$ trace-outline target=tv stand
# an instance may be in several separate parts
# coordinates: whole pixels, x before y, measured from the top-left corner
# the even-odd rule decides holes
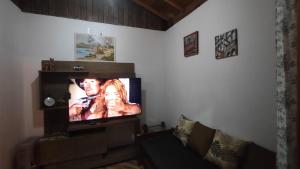
[[[135,137],[139,131],[139,120],[136,116],[124,119],[118,119],[112,120],[102,123],[98,123],[88,127],[89,124],[70,126],[69,131],[70,132],[69,136],[41,137],[28,140],[18,145],[16,157],[17,169],[87,169],[99,167],[105,165],[137,158],[137,151],[135,143]]]
[[[135,137],[139,131],[139,119],[135,116],[119,119],[108,119],[104,121],[98,121],[92,124],[72,124],[69,122],[68,113],[69,108],[68,101],[70,99],[69,86],[69,78],[97,77],[110,78],[131,77],[135,77],[134,64],[130,63],[91,62],[71,61],[47,61],[43,60],[41,64],[42,68],[39,72],[40,106],[44,113],[44,137],[32,138],[18,145],[16,155],[16,169],[86,169],[95,168],[109,164],[136,158],[137,152],[135,142]],[[55,103],[50,104],[46,101],[50,98],[54,99]],[[79,71],[75,69],[79,65],[85,69]]]

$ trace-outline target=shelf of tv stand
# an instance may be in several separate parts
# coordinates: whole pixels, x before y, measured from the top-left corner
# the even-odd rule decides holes
[[[97,77],[105,78],[109,78],[116,77],[114,78],[129,77],[135,77],[135,74],[129,73],[103,73],[88,71],[38,71],[44,76],[50,77],[54,77],[61,76],[71,78],[82,78],[89,77],[94,78],[92,77],[99,78]]]
[[[68,128],[67,129],[68,132],[76,131],[81,130],[86,130],[91,129],[102,128],[111,126],[119,124],[134,122],[135,122],[139,119],[135,116],[131,117],[127,117],[116,119],[111,119],[96,121],[81,123],[77,123],[69,124]]]
[[[52,75],[56,74],[56,75],[60,74],[62,75],[66,74],[64,75],[80,74],[87,74],[90,72],[86,71],[38,71],[44,75]]]
[[[45,110],[63,110],[68,109],[68,106],[64,105],[62,105],[58,106],[46,107],[46,106],[41,109]]]

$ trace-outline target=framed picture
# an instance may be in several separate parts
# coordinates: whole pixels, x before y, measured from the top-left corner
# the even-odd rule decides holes
[[[79,33],[75,33],[75,58],[76,60],[95,61],[116,61],[115,52],[115,38],[113,37],[108,37],[100,35],[87,34]]]
[[[184,37],[184,56],[187,57],[195,55],[199,54],[198,53],[198,31],[197,31],[195,32],[194,32]]]
[[[234,29],[232,30],[222,34],[215,37],[215,55],[216,59],[220,59],[229,57],[238,55],[238,36],[237,29]]]

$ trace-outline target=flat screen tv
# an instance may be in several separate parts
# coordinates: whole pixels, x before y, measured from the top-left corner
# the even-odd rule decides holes
[[[106,119],[120,117],[137,115],[141,113],[141,78],[118,78],[114,79],[102,78],[83,78],[75,79],[70,79],[71,82],[69,86],[70,99],[69,100],[69,122],[80,122],[93,121],[102,119]]]

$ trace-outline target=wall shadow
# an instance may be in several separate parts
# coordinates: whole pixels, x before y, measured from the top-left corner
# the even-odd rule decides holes
[[[32,82],[31,86],[32,98],[32,104],[33,122],[33,127],[36,128],[40,128],[44,126],[44,113],[42,109],[41,111],[40,104],[40,96],[39,83],[39,79],[38,77]]]

